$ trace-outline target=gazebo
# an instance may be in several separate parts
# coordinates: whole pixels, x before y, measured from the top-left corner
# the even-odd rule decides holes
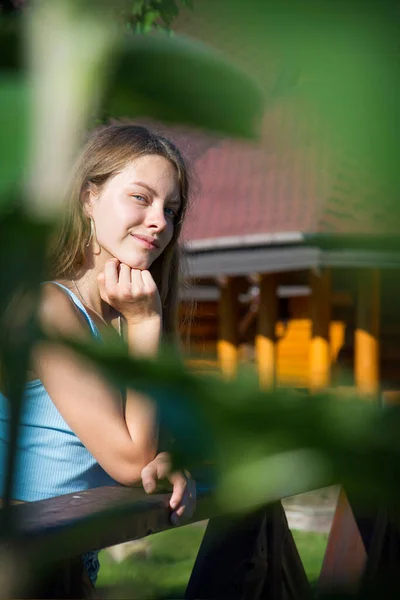
[[[226,376],[233,376],[241,360],[256,361],[263,385],[287,385],[314,390],[336,384],[357,387],[360,391],[372,394],[395,387],[400,383],[396,366],[400,316],[393,277],[400,264],[400,256],[395,239],[397,222],[390,211],[388,203],[350,163],[339,165],[337,172],[332,169],[328,150],[303,147],[291,150],[275,150],[263,142],[256,144],[223,139],[214,142],[194,161],[201,188],[188,219],[184,232],[190,284],[182,296],[182,312],[195,300],[196,306],[190,329],[184,330],[192,358],[207,366],[216,360]]]

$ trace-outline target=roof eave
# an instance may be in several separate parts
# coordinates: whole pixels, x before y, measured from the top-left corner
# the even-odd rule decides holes
[[[251,234],[236,236],[225,236],[193,240],[189,240],[183,243],[184,250],[189,253],[203,251],[212,251],[218,249],[230,249],[251,247],[260,246],[270,246],[296,244],[300,244],[304,241],[305,237],[303,233],[299,231],[293,231],[291,232],[263,233]]]
[[[313,246],[297,245],[299,246],[273,247],[265,246],[229,249],[219,248],[212,251],[203,251],[188,253],[188,274],[190,278],[211,278],[223,275],[232,276],[245,276],[258,273],[274,273],[296,271],[301,271],[326,267],[339,268],[365,268],[400,269],[400,251],[380,251],[349,248],[329,249],[323,249]]]

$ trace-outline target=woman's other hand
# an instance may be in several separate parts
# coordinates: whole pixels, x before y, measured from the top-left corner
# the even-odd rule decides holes
[[[172,511],[171,518],[172,524],[177,525],[189,519],[194,513],[196,506],[196,484],[189,474],[179,471],[175,472],[171,472],[171,463],[169,454],[164,452],[157,455],[155,459],[146,466],[142,471],[142,483],[146,493],[152,493],[156,490],[157,482],[166,479],[173,485],[173,489],[169,504]]]

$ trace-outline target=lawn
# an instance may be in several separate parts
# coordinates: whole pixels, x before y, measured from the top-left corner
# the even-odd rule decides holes
[[[205,528],[203,524],[189,526],[167,531],[150,537],[150,551],[147,557],[143,554],[134,554],[117,563],[104,551],[100,554],[101,568],[97,586],[99,593],[103,598],[128,598],[136,600],[175,599],[182,598],[188,581]],[[327,541],[327,534],[300,531],[294,530],[293,534],[301,557],[310,581],[314,581],[318,577]]]

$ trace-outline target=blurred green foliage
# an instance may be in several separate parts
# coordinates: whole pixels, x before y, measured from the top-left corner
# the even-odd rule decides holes
[[[263,102],[261,93],[248,77],[233,65],[203,45],[182,37],[150,36],[137,35],[125,39],[113,71],[107,84],[103,106],[106,113],[115,117],[140,116],[152,117],[165,122],[175,122],[218,131],[227,135],[254,137],[262,115]],[[126,75],[132,73],[132,78]]]
[[[266,108],[284,98],[294,102],[305,100],[310,114],[317,113],[324,131],[337,149],[354,156],[362,171],[372,167],[376,177],[391,189],[400,189],[398,166],[400,86],[398,52],[398,9],[386,0],[380,2],[304,1],[218,0],[218,12],[223,15],[223,24],[235,23],[237,34],[233,44],[256,47],[257,63],[266,64],[279,55],[280,69],[265,99],[251,74],[243,73],[217,53],[183,37],[162,35],[140,36],[152,29],[168,29],[182,1],[118,2],[116,15],[134,35],[119,36],[113,49],[102,95],[101,110],[113,116],[133,117],[143,115],[195,125],[231,135],[254,136],[265,103]],[[162,422],[175,441],[170,448],[177,466],[184,464],[200,473],[205,461],[214,460],[218,485],[216,497],[225,510],[247,510],[288,495],[339,482],[371,512],[383,501],[398,509],[400,475],[399,418],[397,411],[382,411],[376,406],[355,399],[338,402],[332,395],[300,396],[289,391],[261,392],[255,380],[245,374],[233,383],[190,373],[167,352],[156,361],[133,361],[119,345],[103,348],[66,341],[97,364],[111,378],[120,384],[154,392]],[[26,301],[23,320],[1,319],[0,358],[8,373],[7,393],[12,400],[13,416],[7,499],[10,495],[20,400],[31,346],[39,337],[34,314],[38,284],[43,279],[44,247],[50,230],[27,213],[29,198],[23,185],[28,145],[34,147],[28,133],[34,114],[30,101],[30,75],[21,51],[23,39],[16,15],[0,19],[0,270],[0,307],[2,317],[17,291]],[[106,31],[110,14],[103,3],[71,0],[79,27],[79,10],[95,11]],[[19,326],[18,335],[10,336],[6,330],[11,321]]]
[[[400,148],[400,117],[398,109],[400,102],[400,67],[398,41],[400,32],[399,4],[390,0],[366,0],[362,2],[355,0],[267,0],[217,0],[204,0],[194,6],[199,13],[197,30],[193,25],[195,17],[191,21],[196,37],[213,42],[240,60],[265,88],[267,110],[278,104],[284,104],[288,120],[292,109],[299,125],[291,130],[290,139],[279,140],[288,147],[317,147],[318,143],[336,152],[336,160],[350,161],[349,175],[354,175],[360,189],[365,182],[364,202],[380,202],[379,194],[374,187],[374,181],[382,195],[391,194],[392,202],[390,209],[398,217],[398,197],[400,181],[397,159]]]
[[[24,166],[26,162],[26,153],[28,137],[28,124],[27,120],[29,99],[27,85],[18,74],[0,71],[0,127],[1,131],[0,142],[0,161],[1,165],[0,186],[0,214],[8,193],[15,192],[22,180],[24,173]]]
[[[131,0],[128,4],[130,5],[122,11],[122,18],[128,29],[132,29],[136,33],[147,33],[152,30],[164,30],[171,31],[171,26],[174,18],[178,16],[180,8],[185,6],[193,8],[193,0],[135,0]]]
[[[256,379],[244,373],[231,383],[214,376],[196,375],[175,361],[167,349],[158,361],[132,360],[122,348],[114,347],[112,354],[103,348],[80,344],[72,340],[67,343],[93,361],[118,384],[123,384],[145,391],[150,389],[158,404],[162,421],[175,440],[171,449],[177,466],[186,465],[196,473],[205,462],[214,461],[219,488],[219,503],[227,510],[249,510],[278,499],[341,482],[367,513],[384,501],[396,508],[399,502],[400,450],[398,439],[400,416],[396,410],[383,410],[376,404],[363,401],[355,397],[339,401],[332,392],[310,396],[289,390],[270,392],[260,390]]]

